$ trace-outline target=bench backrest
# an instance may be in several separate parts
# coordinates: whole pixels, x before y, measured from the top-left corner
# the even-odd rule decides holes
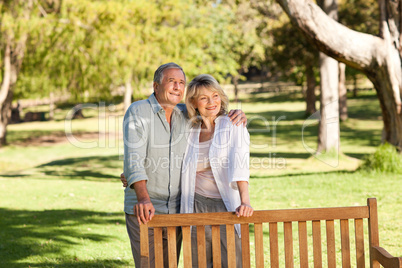
[[[366,206],[275,210],[255,211],[252,217],[247,218],[243,217],[238,218],[233,212],[217,213],[182,214],[157,215],[146,225],[141,225],[141,267],[148,267],[149,256],[148,233],[149,226],[154,228],[155,267],[163,267],[162,228],[167,226],[168,240],[169,267],[177,267],[176,236],[176,227],[182,227],[183,241],[183,267],[191,267],[191,235],[190,226],[197,226],[198,267],[206,267],[205,259],[205,226],[212,226],[212,239],[214,267],[220,267],[221,263],[220,238],[220,225],[226,225],[227,235],[228,267],[236,267],[234,224],[241,224],[242,262],[242,267],[246,268],[250,266],[251,255],[255,255],[255,267],[264,267],[264,262],[269,255],[269,262],[271,267],[279,267],[280,261],[287,267],[294,267],[295,257],[300,263],[300,267],[309,267],[309,259],[313,258],[314,267],[323,267],[323,256],[328,267],[335,267],[337,260],[336,236],[338,232],[335,226],[340,224],[340,246],[342,267],[366,267],[366,254],[370,255],[370,267],[379,267],[379,263],[371,257],[376,254],[369,254],[373,247],[379,246],[377,211],[376,199],[369,198]],[[264,228],[268,224],[269,238],[269,254],[264,256]],[[282,234],[283,229],[283,238],[284,260],[279,259],[279,253],[281,249],[277,238]],[[354,251],[351,251],[350,222],[354,222],[354,237]],[[368,230],[368,252],[365,251],[365,229]],[[312,253],[309,258],[309,239],[312,235]],[[250,231],[254,233],[254,243],[250,248]],[[294,229],[298,230],[298,243],[294,241]],[[298,256],[294,256],[294,244],[298,245]],[[364,227],[364,219],[368,219],[368,228]],[[324,230],[326,243],[323,243],[322,229]],[[350,260],[353,253],[353,260],[353,264]],[[311,234],[307,231],[311,228]]]

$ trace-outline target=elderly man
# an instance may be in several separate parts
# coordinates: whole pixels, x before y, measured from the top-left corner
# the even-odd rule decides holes
[[[183,157],[186,147],[186,136],[190,127],[185,105],[178,103],[183,99],[186,82],[186,77],[182,68],[174,63],[168,63],[160,66],[155,72],[153,86],[154,92],[148,99],[135,102],[129,107],[125,115],[123,124],[124,142],[124,174],[121,175],[123,183],[126,187],[125,194],[124,208],[126,215],[126,224],[136,268],[140,266],[140,243],[139,224],[144,224],[151,220],[154,214],[172,214],[180,212],[180,173]],[[234,123],[246,122],[245,115],[240,111],[231,111],[229,115]],[[149,238],[151,267],[154,267],[153,233],[150,229]],[[164,241],[164,266],[168,265],[166,229],[163,233]],[[180,253],[181,239],[181,232],[177,231],[177,249]]]

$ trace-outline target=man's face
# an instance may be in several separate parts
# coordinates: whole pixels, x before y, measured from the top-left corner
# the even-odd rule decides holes
[[[180,69],[173,68],[164,70],[161,84],[154,82],[154,89],[155,95],[158,101],[162,105],[170,105],[175,106],[183,99],[185,86],[185,78],[183,73]]]

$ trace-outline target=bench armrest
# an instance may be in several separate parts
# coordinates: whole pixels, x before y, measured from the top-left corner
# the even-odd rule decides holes
[[[402,268],[402,257],[394,257],[383,248],[381,247],[372,247],[372,249],[373,259],[378,261],[383,267],[388,268]]]

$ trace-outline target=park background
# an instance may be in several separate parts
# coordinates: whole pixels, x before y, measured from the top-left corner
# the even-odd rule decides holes
[[[250,190],[252,204],[255,209],[272,209],[337,206],[364,205],[368,197],[377,197],[379,209],[380,244],[395,256],[401,256],[402,234],[402,160],[394,145],[386,143],[382,136],[384,121],[377,90],[358,66],[354,69],[336,62],[336,82],[323,75],[323,55],[291,23],[280,5],[272,1],[219,0],[215,1],[197,0],[132,1],[126,0],[24,0],[4,1],[0,2],[1,16],[1,75],[0,222],[0,267],[128,267],[133,265],[123,214],[123,190],[119,178],[123,165],[122,119],[128,103],[148,97],[152,90],[153,71],[161,64],[173,61],[184,67],[188,81],[200,73],[211,73],[221,82],[231,101],[230,108],[243,110],[248,118],[248,127],[251,137],[251,167]],[[335,5],[327,13],[351,29],[378,36],[380,16],[378,1],[317,1],[323,7],[330,2]],[[333,100],[329,106],[338,116],[331,131],[321,132],[321,122],[328,96]]]

